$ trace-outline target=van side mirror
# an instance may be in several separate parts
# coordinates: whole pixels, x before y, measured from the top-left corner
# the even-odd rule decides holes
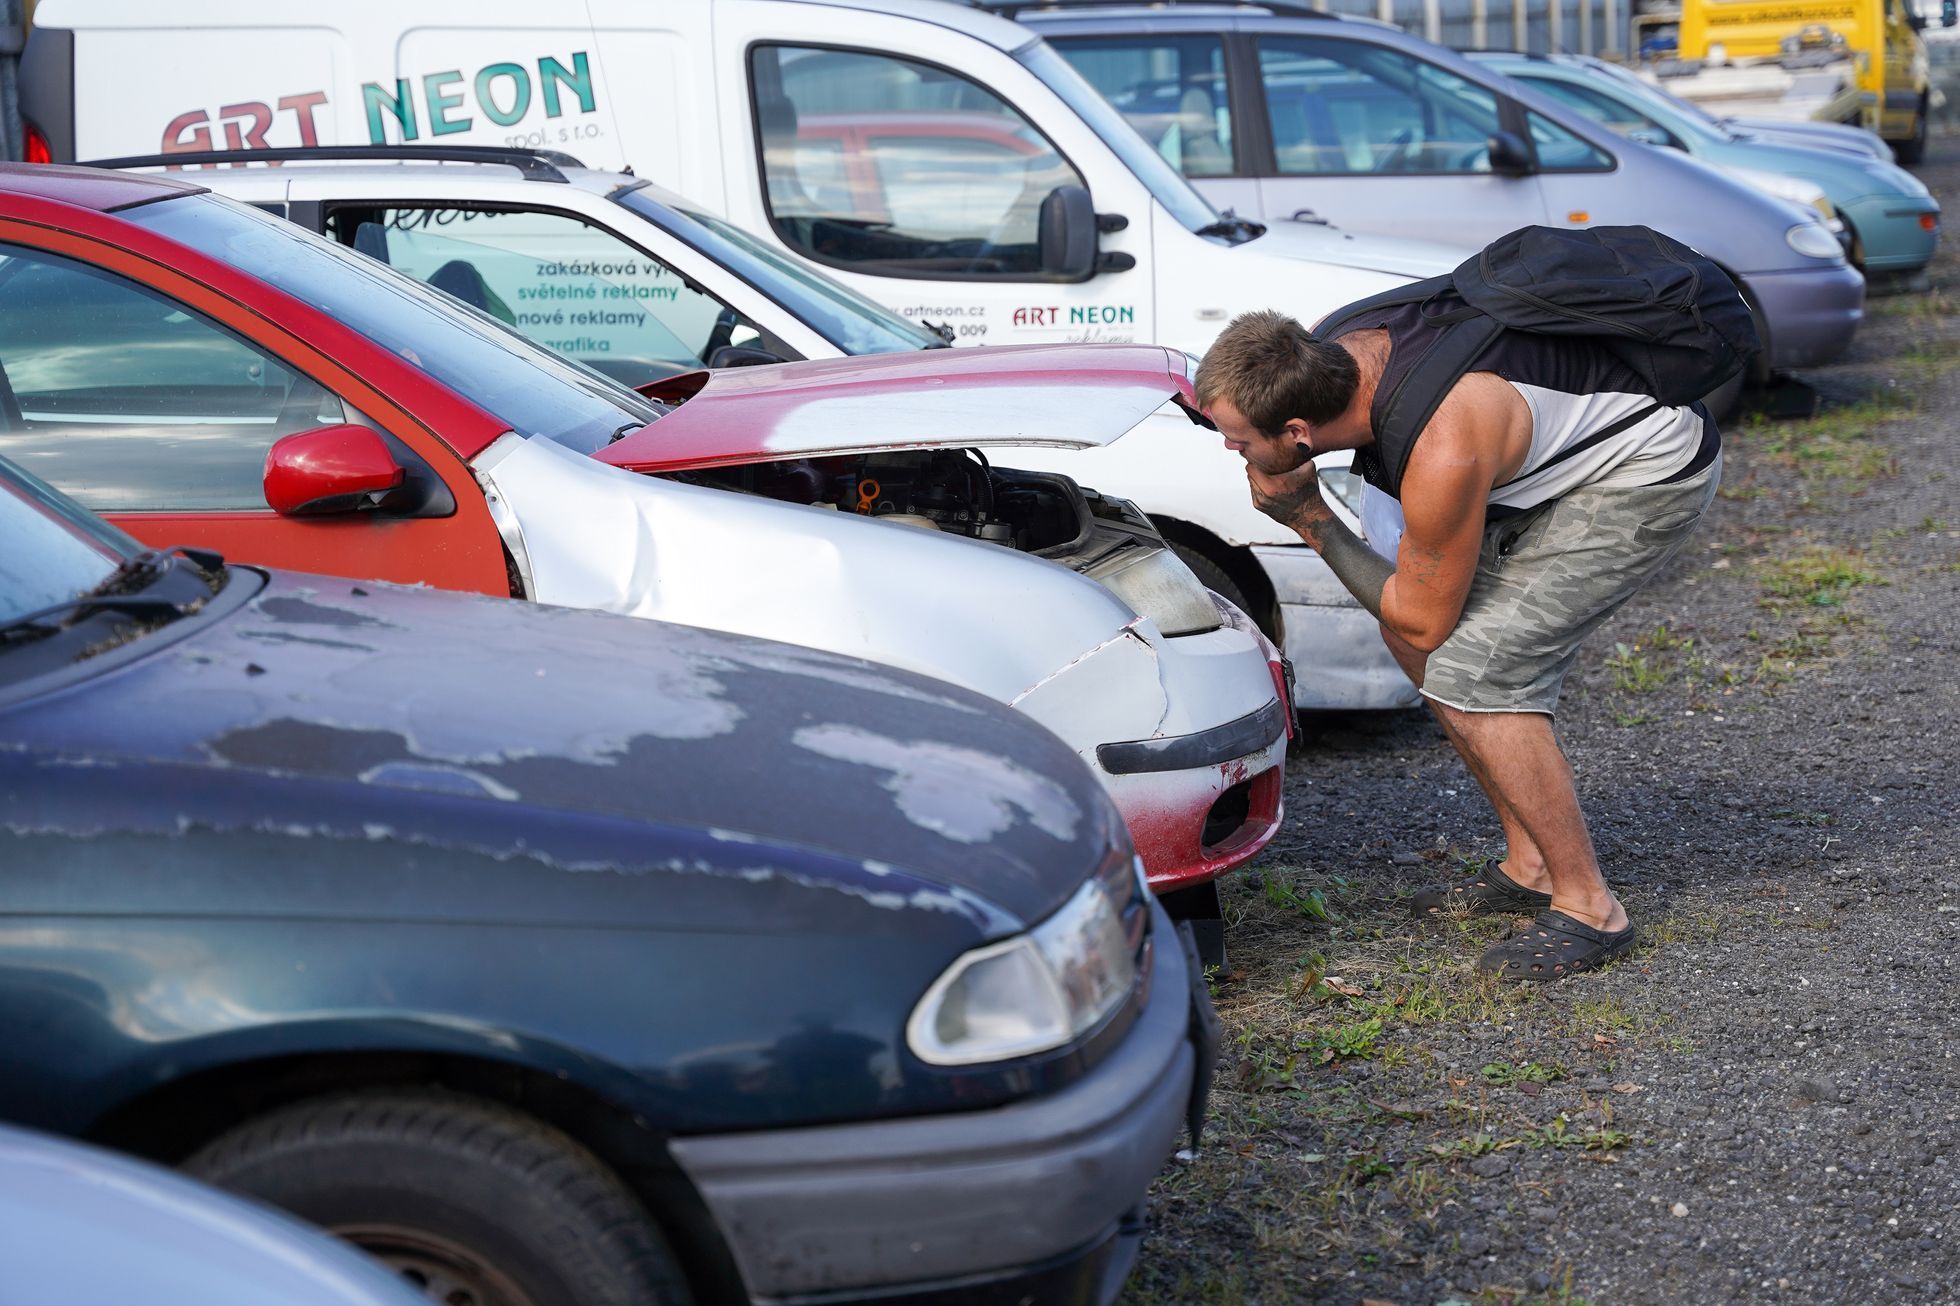
[[[1906,14],[1908,25],[1915,31],[1923,31],[1928,25],[1927,18],[1915,9],[1909,9]]]
[[[1488,160],[1492,171],[1500,175],[1515,177],[1529,175],[1534,169],[1531,153],[1525,141],[1515,133],[1507,131],[1499,131],[1491,134],[1487,141]]]
[[[283,516],[311,516],[355,512],[378,506],[384,497],[403,483],[406,471],[382,437],[368,426],[336,424],[290,434],[275,442],[267,454],[263,476],[263,488],[267,504]]]
[[[1076,184],[1055,187],[1041,202],[1038,219],[1038,253],[1042,272],[1058,280],[1081,281],[1089,279],[1096,271],[1098,243],[1097,219],[1089,192]]]
[[[1953,27],[1960,23],[1960,3],[1956,3],[1956,0],[1943,0],[1941,7],[1941,26],[1946,27]]]

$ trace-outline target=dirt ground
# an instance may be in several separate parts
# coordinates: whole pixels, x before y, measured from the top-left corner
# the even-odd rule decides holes
[[[1149,1240],[1126,1300],[1133,1303],[1862,1302],[1960,1299],[1960,1068],[1952,1032],[1960,1026],[1960,839],[1953,810],[1960,745],[1953,657],[1960,634],[1960,368],[1960,253],[1950,235],[1926,290],[1874,299],[1849,359],[1806,376],[1829,401],[1811,421],[1747,421],[1730,434],[1722,498],[1679,562],[1593,639],[1567,686],[1559,721],[1602,858],[1645,941],[1611,969],[1545,988],[1478,980],[1470,965],[1508,918],[1413,923],[1404,898],[1498,850],[1497,823],[1426,713],[1359,715],[1317,721],[1288,761],[1288,823],[1268,855],[1228,884],[1230,966],[1214,987],[1228,1035],[1204,1148],[1158,1181]],[[1960,198],[1960,137],[1939,136],[1921,173],[1948,207]]]

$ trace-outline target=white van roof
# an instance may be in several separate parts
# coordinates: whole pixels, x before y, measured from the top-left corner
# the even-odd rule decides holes
[[[402,0],[335,0],[323,21],[323,11],[315,6],[266,4],[264,0],[201,0],[195,5],[172,6],[166,22],[160,22],[158,0],[40,0],[35,13],[36,25],[82,30],[113,29],[276,27],[357,29],[368,23],[399,23],[404,21]],[[967,34],[1009,52],[1038,39],[1030,30],[984,10],[949,0],[786,0],[872,12],[928,22]],[[460,26],[490,27],[499,25],[482,17],[488,7],[476,0],[418,0],[411,15],[414,22],[427,23],[447,16]],[[548,18],[554,6],[568,11],[567,20],[589,22],[584,0],[531,0],[523,7],[527,24]],[[704,6],[715,0],[660,0],[663,9],[684,4]]]

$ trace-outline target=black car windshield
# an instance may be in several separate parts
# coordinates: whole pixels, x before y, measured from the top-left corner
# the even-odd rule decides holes
[[[641,186],[615,194],[616,201],[726,268],[789,311],[847,355],[858,355],[912,351],[945,343],[935,334],[914,324],[821,273],[795,262],[724,220],[699,211],[673,208],[648,194]]]
[[[1128,120],[1055,50],[1044,41],[1035,40],[1013,55],[1070,107],[1120,159],[1179,224],[1194,232],[1216,225],[1221,217],[1215,208],[1135,130]]]
[[[598,372],[545,350],[493,318],[365,256],[250,207],[207,193],[160,201],[122,211],[119,216],[236,267],[299,298],[403,358],[526,436],[543,436],[588,454],[606,446],[617,432],[655,420],[663,410]]]
[[[134,540],[73,504],[58,492],[4,459],[0,459],[0,626],[29,613],[65,602],[93,589],[142,548]]]

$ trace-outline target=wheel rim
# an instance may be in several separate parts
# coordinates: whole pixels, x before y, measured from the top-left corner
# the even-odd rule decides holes
[[[424,1231],[393,1226],[355,1226],[334,1228],[333,1232],[377,1259],[429,1299],[447,1306],[536,1306],[531,1297],[520,1289],[508,1276],[462,1246]]]

